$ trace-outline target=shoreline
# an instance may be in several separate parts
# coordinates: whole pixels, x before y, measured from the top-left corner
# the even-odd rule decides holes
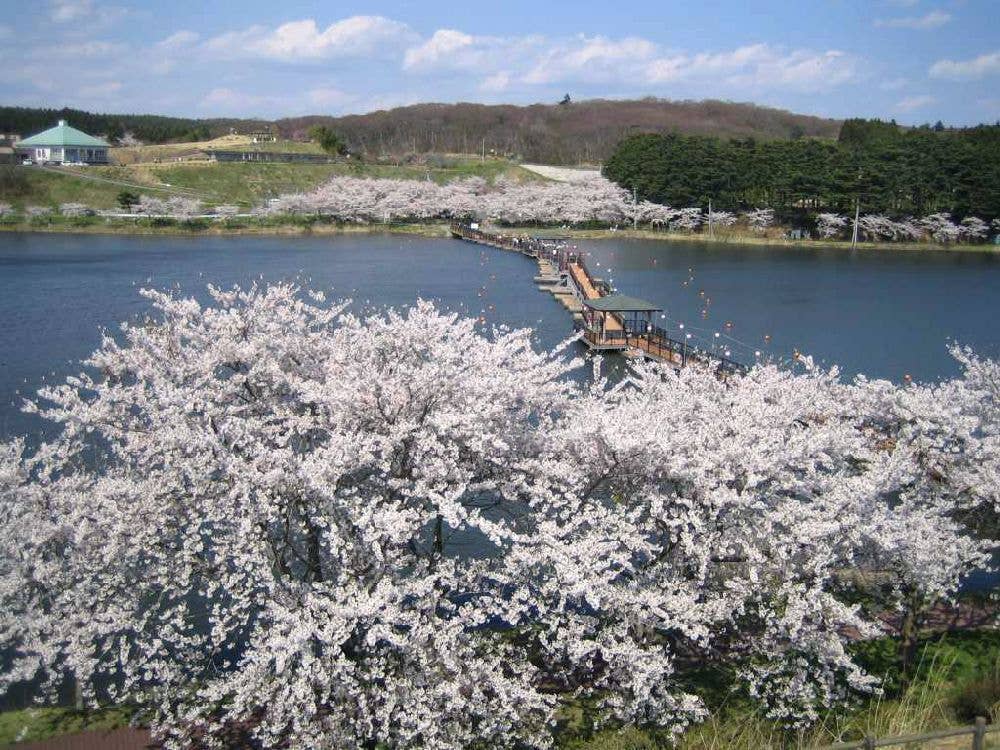
[[[79,223],[75,222],[36,224],[20,223],[0,224],[0,234],[78,234],[120,236],[175,236],[179,237],[224,236],[285,236],[289,237],[332,236],[358,234],[395,234],[433,238],[450,238],[449,223],[379,224],[288,223],[228,226],[210,225],[191,229],[180,225],[153,226],[127,222],[117,223]],[[699,233],[681,233],[643,229],[594,229],[512,226],[493,228],[501,233],[538,236],[555,236],[577,239],[605,240],[622,238],[632,240],[742,245],[762,247],[813,248],[852,250],[848,240],[814,239],[791,239],[726,232],[711,236]],[[859,241],[857,251],[871,250],[1000,254],[1000,245],[990,243],[945,245],[932,243]]]

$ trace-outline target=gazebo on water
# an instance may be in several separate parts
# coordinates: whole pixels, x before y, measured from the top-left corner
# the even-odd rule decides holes
[[[622,350],[636,343],[630,340],[647,335],[653,328],[653,314],[663,310],[650,302],[623,294],[614,294],[606,296],[583,300],[582,314],[584,326],[584,341],[591,349],[608,350]]]

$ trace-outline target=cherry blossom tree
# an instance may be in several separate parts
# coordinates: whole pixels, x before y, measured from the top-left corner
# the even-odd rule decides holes
[[[895,572],[895,602],[914,595],[928,601],[953,593],[963,572],[986,562],[985,545],[970,538],[955,519],[952,498],[931,492],[928,475],[920,470],[926,446],[924,435],[905,431],[892,419],[893,400],[922,397],[884,382],[840,384],[836,372],[821,372],[810,365],[801,375],[761,366],[742,379],[722,381],[693,367],[676,374],[657,365],[640,369],[634,383],[582,404],[548,446],[576,464],[574,491],[563,495],[563,511],[545,514],[539,525],[536,554],[551,555],[550,565],[559,572],[547,596],[579,598],[573,610],[588,613],[572,631],[590,637],[609,680],[610,708],[637,722],[656,714],[696,719],[701,709],[694,698],[672,689],[678,653],[702,653],[741,667],[747,693],[764,703],[769,716],[794,726],[814,720],[819,709],[876,684],[846,654],[847,633],[876,634],[871,614],[845,603],[844,569]],[[959,463],[984,457],[996,476],[997,445],[981,440]],[[624,695],[646,697],[639,705],[610,689],[615,674],[631,673]],[[968,429],[945,417],[942,438]],[[996,485],[986,485],[984,502],[997,503]],[[995,363],[976,363],[995,378],[1000,371]],[[964,403],[974,410],[981,394],[970,392]]]
[[[644,201],[641,203],[643,214],[643,219],[652,227],[665,227],[674,219],[677,214],[676,210],[668,206]]]
[[[823,238],[830,239],[839,236],[847,226],[848,222],[846,217],[835,213],[821,213],[816,216],[817,228],[820,234]]]
[[[960,234],[963,240],[972,242],[985,240],[989,233],[989,226],[985,221],[973,216],[969,216],[962,220],[960,224]]]
[[[94,215],[95,212],[89,207],[84,204],[78,203],[65,203],[60,205],[60,214],[66,217],[81,217]]]
[[[737,219],[736,215],[734,213],[726,211],[713,211],[710,215],[711,223],[716,226],[723,227],[729,227],[735,224]]]
[[[170,216],[181,218],[192,218],[199,215],[203,212],[203,203],[199,200],[181,196],[172,196],[166,201],[167,212]]]
[[[961,228],[952,222],[950,214],[946,213],[936,213],[923,218],[921,224],[935,241],[944,244],[955,242],[961,238]]]
[[[685,208],[677,210],[673,219],[669,224],[669,228],[673,230],[690,231],[695,231],[701,226],[703,219],[703,215],[700,208]]]
[[[149,215],[165,215],[169,213],[169,209],[166,201],[145,194],[140,196],[138,202],[131,205],[131,211],[138,214]]]
[[[486,736],[503,745],[546,745],[555,698],[541,689],[524,646],[482,630],[507,614],[498,574],[489,562],[449,554],[453,535],[503,542],[505,524],[493,518],[497,505],[520,500],[522,457],[538,452],[539,431],[571,390],[562,358],[532,351],[529,331],[500,332],[490,341],[474,332],[474,322],[438,312],[428,304],[367,321],[299,298],[292,286],[212,292],[216,308],[202,308],[196,301],[148,291],[159,319],[124,327],[122,342],[109,337],[87,363],[93,371],[41,392],[43,403],[29,407],[63,427],[62,438],[19,466],[19,444],[3,453],[3,549],[7,552],[0,575],[0,635],[17,655],[3,686],[42,670],[51,685],[68,669],[94,698],[92,681],[108,674],[121,681],[113,696],[152,702],[157,730],[172,746],[205,745],[225,731],[243,725],[265,746],[353,746],[359,743],[459,748]],[[105,447],[101,473],[86,470],[82,458],[96,443]]]
[[[8,218],[14,216],[16,212],[11,204],[5,203],[0,202],[0,218]]]
[[[213,211],[215,215],[224,218],[229,218],[235,216],[239,213],[239,206],[228,204],[223,204],[215,207]]]
[[[575,385],[566,351],[534,352],[529,331],[478,332],[477,324],[424,303],[364,319],[286,284],[211,292],[212,304],[147,290],[155,314],[106,337],[81,373],[43,391],[25,406],[60,427],[59,436],[27,453],[21,440],[0,447],[0,641],[10,655],[0,686],[39,676],[52,691],[69,672],[93,701],[95,680],[110,679],[112,698],[150,704],[156,733],[172,748],[222,746],[224,736],[269,747],[375,746],[436,748],[549,746],[562,695],[587,701],[609,721],[659,724],[679,731],[706,714],[701,700],[684,687],[682,660],[725,666],[770,716],[793,727],[815,720],[820,710],[875,686],[846,650],[849,638],[879,633],[874,614],[855,604],[847,570],[882,587],[881,605],[909,607],[952,595],[963,575],[986,562],[991,543],[970,533],[971,514],[998,507],[1000,365],[956,348],[964,376],[930,386],[842,380],[802,357],[799,371],[768,365],[723,380],[709,368],[638,365],[622,383]]]
[[[481,177],[455,181],[444,186],[429,181],[351,178],[338,176],[311,193],[282,196],[269,205],[268,212],[314,214],[328,216],[340,221],[367,223],[398,219],[418,220],[439,219],[468,219],[479,216],[488,216],[501,223],[510,224],[541,223],[562,223],[577,224],[587,222],[617,223],[633,216],[637,210],[645,214],[647,206],[633,206],[629,194],[601,177],[582,179],[566,183],[519,183],[499,178],[490,191]]]
[[[764,232],[774,223],[774,210],[767,208],[762,209],[754,209],[744,214],[751,229],[757,232]]]
[[[912,240],[918,240],[924,237],[925,231],[922,225],[908,218],[896,221],[882,214],[871,214],[858,217],[858,228],[860,233],[865,239],[876,240],[882,239],[891,241]]]

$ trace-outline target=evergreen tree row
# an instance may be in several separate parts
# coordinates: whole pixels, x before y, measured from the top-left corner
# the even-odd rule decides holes
[[[138,114],[98,114],[69,108],[53,109],[18,107],[0,107],[0,133],[15,133],[26,137],[52,127],[61,119],[66,120],[71,126],[93,135],[106,138],[110,143],[116,143],[127,134],[145,143],[164,143],[172,141],[191,141],[204,140],[228,133],[231,127],[247,128],[255,125],[257,121],[247,121],[232,119],[213,119],[205,120]]]
[[[1000,216],[1000,124],[950,130],[939,126],[908,129],[880,121],[846,120],[837,142],[804,139],[780,141],[730,140],[698,136],[643,134],[624,139],[603,167],[605,176],[644,199],[676,206],[698,206],[740,211],[755,207],[771,208],[785,215],[823,210],[852,213],[858,200],[863,213],[881,213],[900,216],[947,212],[958,218],[973,215],[987,219]]]

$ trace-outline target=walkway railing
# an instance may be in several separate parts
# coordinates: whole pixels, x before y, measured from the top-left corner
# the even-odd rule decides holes
[[[682,366],[695,362],[715,367],[718,373],[724,375],[745,373],[750,368],[734,360],[671,338],[664,329],[652,325],[641,331],[629,330],[625,320],[617,313],[611,313],[621,326],[621,330],[606,330],[602,332],[583,327],[583,338],[595,347],[622,348],[631,347],[645,352],[648,356]],[[609,284],[593,275],[579,252],[561,241],[527,237],[511,236],[482,231],[460,222],[453,222],[449,230],[455,236],[477,243],[514,251],[550,261],[562,272],[569,272],[571,264],[583,274],[585,280],[599,297],[607,296],[613,291]],[[580,297],[585,300],[589,297],[579,289],[579,280],[571,278],[580,293]]]
[[[580,256],[574,247],[567,246],[565,241],[533,237],[514,236],[485,232],[460,222],[453,222],[450,226],[450,230],[453,235],[476,243],[518,252],[531,257],[544,259],[555,264],[560,271],[566,271],[569,263],[580,261]]]
[[[816,750],[873,750],[874,748],[904,745],[912,747],[921,745],[925,742],[956,737],[971,736],[971,744],[949,744],[948,747],[957,750],[961,747],[969,747],[973,750],[986,750],[986,734],[1000,732],[1000,725],[988,725],[985,718],[977,717],[974,725],[901,736],[877,738],[871,735],[866,736],[863,740],[853,742],[839,743],[821,747]]]

